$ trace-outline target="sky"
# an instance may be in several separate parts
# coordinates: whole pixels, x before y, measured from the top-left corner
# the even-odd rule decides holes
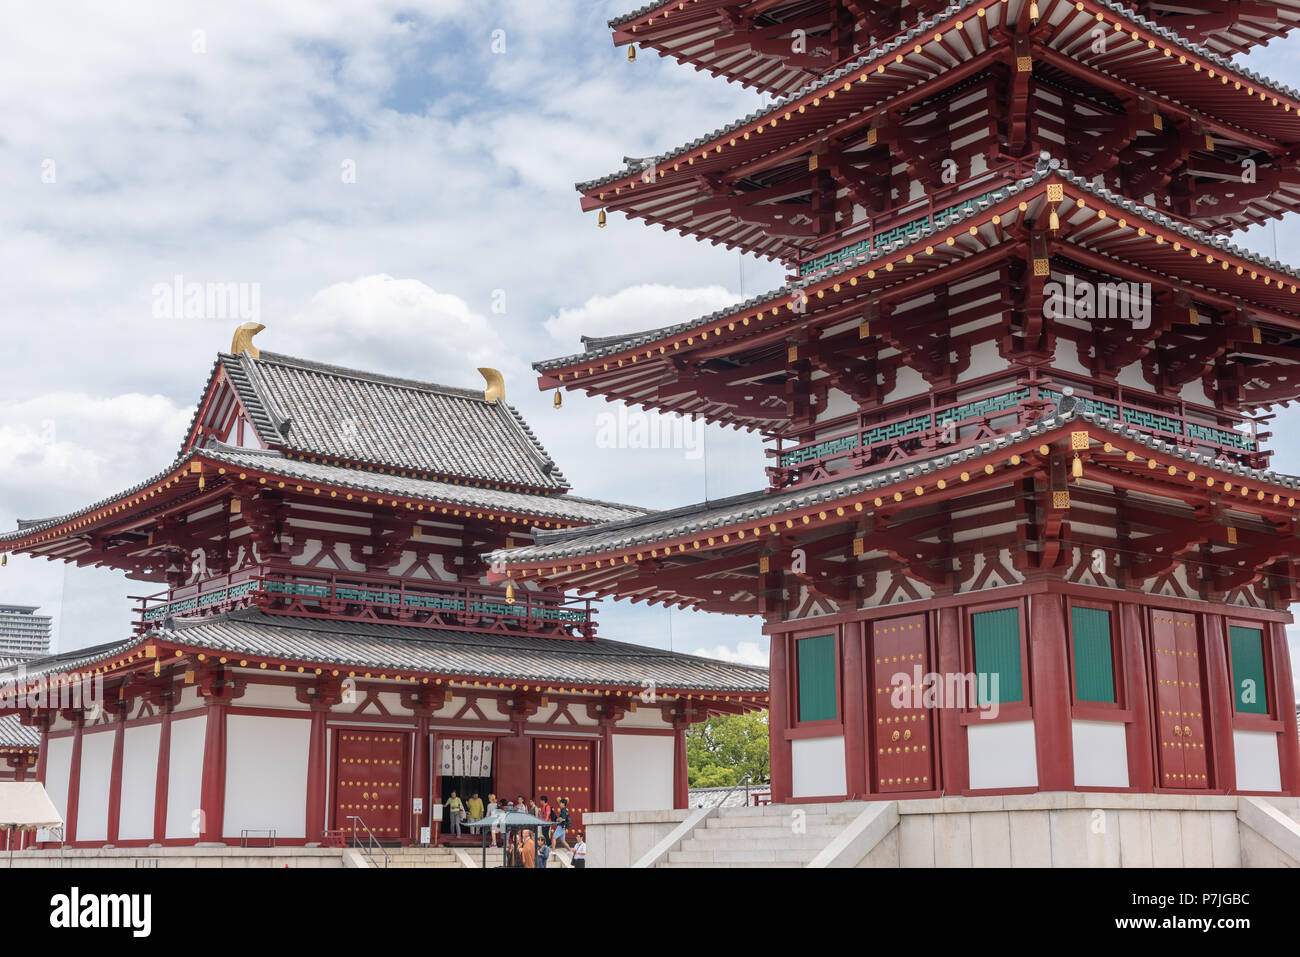
[[[262,349],[456,386],[479,387],[479,365],[503,371],[508,393],[579,494],[661,508],[753,490],[765,483],[762,442],[753,435],[709,426],[702,448],[602,448],[601,424],[615,406],[568,392],[558,412],[536,385],[531,362],[581,351],[579,336],[627,332],[685,321],[782,283],[783,268],[613,215],[604,230],[580,210],[574,184],[623,168],[623,158],[661,153],[756,109],[763,97],[647,52],[630,64],[604,24],[637,0],[275,1],[106,0],[96,5],[49,0],[8,10],[0,45],[0,326],[5,348],[0,385],[0,525],[63,513],[127,488],[173,461],[217,351],[227,350],[239,317],[191,316],[168,292],[177,283],[237,284],[266,328],[255,340]],[[76,569],[16,556],[0,572],[0,601],[37,604],[55,616],[55,648],[64,651],[127,636],[133,596],[161,590],[108,570]],[[605,602],[599,615],[603,636],[761,665],[768,660],[759,620]],[[1291,85],[1300,85],[1300,41],[1294,36],[1248,56],[1244,65]],[[1261,252],[1300,263],[1300,231],[1294,217],[1243,240]],[[1275,468],[1300,474],[1300,443],[1287,441],[1300,416],[1286,409],[1274,424]]]

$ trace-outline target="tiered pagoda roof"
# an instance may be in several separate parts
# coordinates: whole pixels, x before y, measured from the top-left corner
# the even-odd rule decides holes
[[[937,14],[949,5],[943,0],[721,0],[657,0],[608,22],[618,46],[634,44],[732,81],[779,95],[795,90],[811,76],[822,75],[855,50],[895,34],[902,25]],[[1121,5],[1219,54],[1230,55],[1250,49],[1286,33],[1300,23],[1300,4],[1294,1],[1225,3],[1214,0],[1144,0]],[[801,53],[791,47],[798,29],[805,41]]]

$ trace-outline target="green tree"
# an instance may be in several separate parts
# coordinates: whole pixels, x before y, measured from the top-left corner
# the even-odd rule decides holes
[[[691,726],[687,733],[688,783],[693,788],[730,786],[737,783],[745,774],[749,774],[751,783],[766,782],[769,778],[769,752],[768,711],[762,711],[728,716],[714,717],[705,722]]]

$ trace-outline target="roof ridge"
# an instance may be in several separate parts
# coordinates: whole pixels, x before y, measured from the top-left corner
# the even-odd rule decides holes
[[[425,380],[417,380],[311,360],[263,350],[258,358],[252,361],[293,367],[325,375],[362,380],[378,384],[429,392],[436,392],[489,404],[481,390],[452,386]]]

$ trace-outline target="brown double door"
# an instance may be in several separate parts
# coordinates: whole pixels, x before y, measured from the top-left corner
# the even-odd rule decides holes
[[[1150,612],[1155,688],[1159,786],[1173,788],[1209,788],[1205,724],[1205,695],[1197,623],[1194,615],[1155,609]]]
[[[404,834],[405,816],[404,812],[407,754],[407,735],[402,732],[382,730],[370,731],[339,730],[336,734],[334,773],[334,827],[347,831],[350,837],[354,815],[381,841],[398,841]]]
[[[871,715],[869,764],[871,768],[876,792],[928,791],[935,788],[933,736],[933,712],[925,706],[924,682],[931,669],[926,620],[924,614],[871,622],[868,666],[873,704]],[[895,682],[896,675],[904,675],[906,680]]]
[[[595,766],[593,742],[568,739],[534,739],[534,796],[546,795],[551,806],[558,811],[560,799],[568,797],[573,829],[581,831],[583,814],[594,809]]]

